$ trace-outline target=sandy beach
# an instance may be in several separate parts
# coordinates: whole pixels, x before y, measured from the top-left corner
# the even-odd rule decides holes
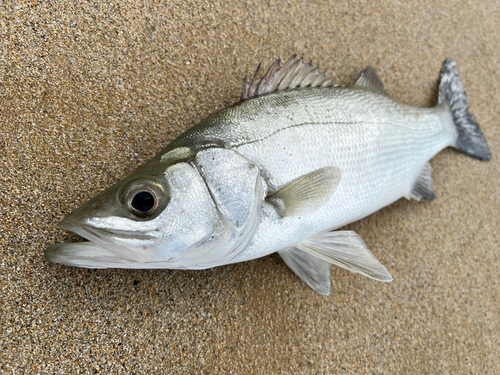
[[[355,2],[342,1],[240,2],[126,1],[118,2],[55,2],[13,1],[0,4],[0,295],[0,373],[5,374],[275,374],[500,374],[500,69],[499,4],[488,0],[447,2],[415,1]],[[431,160],[436,198],[433,202],[400,201],[346,228],[357,232],[395,279],[387,285],[332,266],[332,293],[323,297],[306,286],[276,254],[256,260],[202,271],[158,270],[88,270],[47,263],[42,255],[48,244],[83,240],[58,228],[57,223],[73,210],[147,161],[185,130],[217,110],[238,101],[245,75],[250,75],[261,61],[266,68],[279,57],[286,60],[293,52],[310,59],[338,83],[349,86],[367,65],[373,65],[393,99],[416,106],[431,106],[436,103],[441,65],[450,56],[456,61],[475,116],[488,141],[494,159],[484,163],[447,148]]]

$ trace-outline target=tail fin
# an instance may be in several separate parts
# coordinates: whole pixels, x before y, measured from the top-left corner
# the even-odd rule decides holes
[[[441,74],[441,80],[439,90],[439,102],[445,101],[449,103],[455,125],[458,132],[458,138],[454,147],[472,157],[481,160],[491,160],[491,154],[485,138],[474,117],[468,110],[469,102],[467,98],[454,60],[450,58],[444,62]]]

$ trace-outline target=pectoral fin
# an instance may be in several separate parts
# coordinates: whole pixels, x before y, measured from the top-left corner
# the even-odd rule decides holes
[[[426,163],[422,171],[414,185],[412,190],[410,194],[410,198],[419,201],[422,199],[432,200],[436,198],[433,187],[431,173],[432,169],[430,163]]]
[[[266,200],[275,206],[282,217],[289,216],[299,216],[314,212],[328,202],[335,191],[341,179],[342,174],[340,169],[336,167],[324,167],[301,177],[288,183],[272,196]]]
[[[278,252],[288,266],[294,271],[296,275],[306,283],[314,290],[319,293],[324,295],[328,295],[330,291],[330,264],[323,260],[303,251],[293,247]]]
[[[386,282],[393,281],[392,277],[385,267],[380,263],[366,246],[362,239],[354,231],[335,231],[331,232],[323,232],[307,239],[297,246],[297,248],[325,261],[346,269],[352,272],[361,274],[379,281]]]

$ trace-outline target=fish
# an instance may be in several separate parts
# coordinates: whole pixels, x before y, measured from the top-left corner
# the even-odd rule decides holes
[[[214,113],[182,134],[143,166],[93,198],[61,221],[60,227],[84,237],[87,242],[50,245],[45,251],[45,260],[66,265],[90,268],[168,269],[204,269],[246,261],[278,253],[295,274],[317,293],[329,295],[331,264],[382,282],[393,281],[392,276],[354,231],[338,229],[365,217],[402,198],[420,201],[435,199],[429,160],[444,148],[452,147],[475,159],[486,161],[492,157],[484,136],[469,108],[469,103],[454,59],[447,59],[441,69],[438,104],[429,108],[420,108],[397,102],[390,97],[373,67],[367,67],[352,86],[338,86],[315,66],[294,55],[282,65],[279,58],[260,79],[258,67],[252,79],[245,78],[243,92],[237,103]]]

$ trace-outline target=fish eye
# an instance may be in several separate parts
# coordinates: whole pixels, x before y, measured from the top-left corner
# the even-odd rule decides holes
[[[140,212],[148,212],[153,209],[156,203],[156,199],[155,197],[151,192],[147,191],[141,191],[134,195],[134,196],[131,201],[131,204],[132,208]]]
[[[136,181],[130,184],[125,191],[123,195],[122,202],[136,217],[143,218],[148,218],[154,216],[160,212],[166,202],[165,195],[162,189],[158,184],[151,182]]]

